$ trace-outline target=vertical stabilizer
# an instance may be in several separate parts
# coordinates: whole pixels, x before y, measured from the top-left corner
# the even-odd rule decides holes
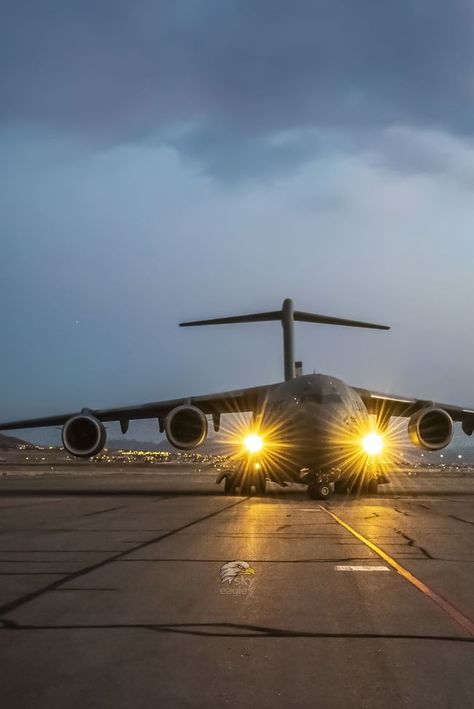
[[[281,321],[283,330],[283,353],[285,382],[295,378],[294,344],[294,321],[337,325],[373,329],[386,330],[390,329],[388,326],[365,322],[322,315],[294,310],[294,304],[292,299],[287,298],[283,302],[281,310],[203,320],[180,323],[181,327],[197,326],[221,324],[232,324],[252,322]]]

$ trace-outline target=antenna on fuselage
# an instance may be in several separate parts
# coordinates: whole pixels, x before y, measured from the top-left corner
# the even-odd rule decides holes
[[[339,318],[294,310],[294,301],[288,298],[283,301],[281,310],[203,320],[180,323],[180,327],[243,323],[252,322],[278,321],[282,322],[283,336],[284,373],[286,382],[295,378],[294,341],[294,321],[355,327],[382,330],[390,330],[388,326],[347,319]]]

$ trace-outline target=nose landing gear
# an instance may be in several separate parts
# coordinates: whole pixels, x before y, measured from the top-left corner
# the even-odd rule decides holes
[[[325,472],[308,469],[301,478],[302,482],[307,483],[307,491],[310,499],[328,500],[333,493],[334,489],[335,473],[330,471]]]
[[[330,484],[325,482],[313,482],[309,484],[307,489],[310,499],[315,499],[326,500],[330,498],[332,494],[332,492]]]

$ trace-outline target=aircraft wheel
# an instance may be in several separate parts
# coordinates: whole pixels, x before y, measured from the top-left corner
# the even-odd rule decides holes
[[[365,478],[361,475],[358,475],[352,479],[349,488],[350,494],[358,496],[368,493],[369,489],[369,483],[370,481]]]
[[[315,482],[308,485],[308,494],[311,499],[315,499],[326,500],[330,498],[332,493],[329,483],[325,482]]]
[[[236,481],[235,476],[233,473],[232,475],[228,475],[225,477],[224,484],[224,494],[229,495],[234,495],[236,491]]]
[[[339,480],[335,482],[335,492],[338,493],[343,494],[347,494],[349,489],[349,484],[347,480]]]
[[[239,494],[245,496],[246,496],[250,495],[251,491],[251,482],[248,478],[247,476],[241,478],[238,485],[239,489]]]
[[[378,480],[374,478],[364,479],[360,477],[355,480],[355,481],[351,488],[351,494],[356,495],[377,494],[378,486]]]
[[[367,493],[370,494],[377,494],[378,488],[378,483],[377,479],[372,479],[367,482]]]
[[[257,495],[264,495],[266,491],[266,478],[264,473],[260,473],[259,475],[255,477],[254,486],[255,484],[255,490]]]

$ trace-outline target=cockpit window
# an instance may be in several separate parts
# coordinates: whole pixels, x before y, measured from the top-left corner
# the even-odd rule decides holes
[[[323,400],[325,403],[333,401],[341,402],[342,398],[339,393],[338,393],[334,391],[333,392],[329,392],[327,393],[323,396]]]
[[[305,393],[300,397],[300,401],[309,401],[320,404],[333,402],[337,401],[338,402],[342,401],[342,398],[338,392],[334,390],[330,391],[322,392],[309,392]]]

